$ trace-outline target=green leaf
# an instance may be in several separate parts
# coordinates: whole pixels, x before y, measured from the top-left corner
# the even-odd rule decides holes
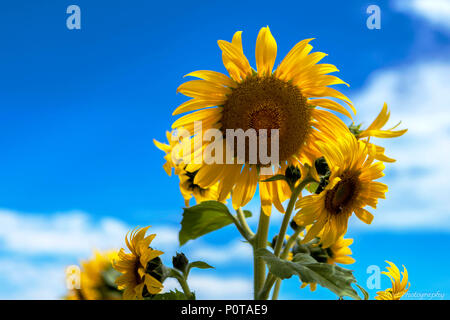
[[[201,261],[196,261],[189,264],[189,268],[194,268],[207,269],[214,268],[214,267],[205,262]]]
[[[329,289],[340,297],[347,296],[360,300],[360,298],[355,290],[351,286],[356,280],[351,271],[338,266],[325,263],[319,263],[309,255],[300,253],[295,255],[293,261],[289,261],[278,258],[265,248],[257,250],[256,255],[264,260],[267,264],[270,272],[280,279],[285,279],[290,278],[294,275],[298,276],[303,283],[317,283],[324,287]]]
[[[317,182],[314,182],[310,183],[310,184],[306,186],[306,188],[310,193],[314,194],[317,189],[319,185],[319,183]]]
[[[205,262],[201,261],[195,261],[191,263],[189,263],[189,264],[186,271],[186,277],[188,277],[189,273],[192,268],[209,269],[214,269],[214,267]]]
[[[188,241],[224,227],[232,223],[231,214],[228,209],[223,203],[216,201],[206,201],[192,207],[184,208],[183,217],[181,224],[181,229],[179,233],[179,237],[180,247]],[[244,214],[247,218],[251,216],[251,211],[244,211]]]
[[[260,181],[263,182],[268,182],[280,180],[286,180],[286,179],[285,175],[281,174],[276,174],[278,175],[275,175],[267,179]]]
[[[355,284],[360,290],[363,294],[364,298],[364,300],[369,300],[369,296],[370,297],[368,292],[361,286],[356,283]]]
[[[179,290],[175,288],[175,291],[170,291],[166,293],[158,294],[155,295],[150,298],[150,300],[188,300],[188,299],[184,293],[185,292],[179,291]],[[192,292],[192,296],[195,297],[195,296]]]

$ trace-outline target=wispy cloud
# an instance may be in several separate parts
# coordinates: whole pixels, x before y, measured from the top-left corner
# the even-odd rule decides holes
[[[447,0],[394,0],[393,3],[395,8],[406,13],[410,13],[423,18],[430,22],[434,25],[445,29],[450,32],[450,2]]]
[[[57,299],[63,297],[66,291],[64,279],[64,271],[67,266],[89,258],[93,249],[103,250],[124,247],[124,235],[132,228],[120,220],[106,217],[96,221],[87,213],[79,211],[64,212],[47,215],[24,213],[3,209],[0,212],[0,241],[1,245],[0,256],[0,288],[0,299]],[[196,274],[197,270],[193,270],[189,282],[199,298],[208,299],[251,298],[251,280],[244,277],[235,276],[221,277],[210,275]],[[203,260],[217,267],[230,265],[230,257],[233,257],[233,262],[251,259],[251,251],[249,245],[232,239],[229,244],[214,247],[197,239],[181,250],[187,252],[191,260]],[[149,232],[158,234],[151,245],[166,252],[165,261],[170,264],[170,257],[178,249],[178,230],[170,226],[154,225]],[[167,291],[177,284],[170,280],[165,285]]]

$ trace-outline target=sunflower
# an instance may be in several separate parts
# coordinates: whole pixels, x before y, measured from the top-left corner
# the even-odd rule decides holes
[[[104,274],[112,268],[112,262],[117,256],[117,251],[108,251],[104,252],[94,251],[94,255],[92,259],[81,262],[80,289],[75,289],[71,290],[65,299],[72,300],[111,300],[120,299],[119,291],[112,288],[105,281]]]
[[[148,294],[158,294],[163,288],[161,281],[162,277],[160,272],[154,266],[161,266],[162,263],[159,257],[163,252],[153,249],[149,247],[156,234],[144,237],[149,227],[134,229],[128,240],[128,233],[125,240],[130,253],[125,253],[123,248],[118,252],[118,257],[113,264],[113,268],[123,274],[115,280],[120,290],[124,290],[123,295],[123,299],[130,300],[141,299]]]
[[[346,233],[349,218],[354,212],[359,219],[368,224],[372,223],[373,215],[363,207],[370,205],[373,209],[377,207],[378,198],[384,198],[387,191],[387,186],[379,182],[373,181],[383,176],[384,164],[380,162],[374,162],[374,157],[368,151],[368,146],[361,141],[357,141],[353,135],[349,133],[337,138],[334,144],[327,144],[318,142],[318,146],[322,153],[330,169],[329,183],[321,193],[307,196],[298,200],[295,208],[301,208],[293,219],[299,225],[312,225],[302,242],[307,243],[320,234],[322,246],[327,249]]]
[[[166,132],[167,139],[170,144],[165,144],[154,140],[154,143],[158,148],[167,154],[163,158],[167,161],[163,166],[163,168],[170,177],[173,168],[175,173],[179,178],[180,182],[179,186],[182,195],[185,200],[185,205],[189,206],[190,199],[194,197],[197,203],[209,200],[217,200],[219,196],[218,193],[218,184],[213,185],[206,188],[203,188],[193,182],[198,171],[196,167],[192,165],[188,166],[184,164],[183,160],[187,162],[185,157],[183,157],[183,147],[189,143],[191,148],[193,145],[191,139],[174,139],[174,133]]]
[[[385,162],[394,162],[397,160],[387,157],[384,153],[386,148],[376,145],[374,145],[369,142],[371,137],[380,138],[392,138],[401,136],[407,132],[407,129],[398,130],[394,130],[401,124],[401,122],[389,129],[383,129],[390,117],[390,113],[388,110],[387,105],[388,104],[384,103],[383,108],[373,122],[365,129],[360,129],[361,125],[357,126],[353,124],[350,128],[357,138],[360,139],[369,145],[369,147],[374,146],[375,150],[375,159]]]
[[[180,144],[181,140],[176,138],[174,132],[166,131],[166,137],[169,144],[165,144],[158,141],[154,139],[153,141],[155,146],[166,153],[164,157],[166,163],[162,166],[166,172],[170,177],[172,173],[172,169],[175,169],[175,174],[177,174],[179,167],[179,158],[177,153],[178,149],[175,147]]]
[[[347,84],[340,79],[328,74],[339,70],[334,65],[328,64],[316,64],[327,55],[321,52],[312,52],[311,39],[304,40],[295,45],[274,71],[274,66],[277,53],[277,45],[268,27],[264,27],[260,30],[256,43],[256,70],[252,69],[243,51],[241,31],[235,33],[231,43],[220,39],[217,43],[222,51],[222,60],[230,76],[217,72],[205,70],[192,72],[186,75],[203,79],[187,81],[178,87],[178,92],[192,98],[182,104],[174,111],[173,115],[191,112],[173,123],[172,128],[184,127],[192,136],[196,134],[194,123],[201,120],[203,130],[218,129],[225,138],[227,130],[256,130],[258,136],[271,146],[271,136],[261,137],[258,129],[279,129],[279,153],[280,167],[295,164],[301,167],[305,163],[310,163],[319,153],[311,142],[318,141],[333,141],[335,136],[349,130],[338,117],[331,113],[316,107],[320,107],[339,112],[351,118],[351,114],[343,106],[326,97],[340,99],[354,110],[352,103],[345,95],[328,86],[338,84]],[[224,164],[202,164],[195,178],[194,183],[205,188],[218,182],[219,200],[224,200],[233,189],[232,204],[235,209],[245,205],[252,199],[261,178],[260,169],[268,166],[258,157],[255,163],[250,160],[250,146],[247,146],[243,155],[226,139],[225,143],[230,150],[233,160]],[[264,213],[270,214],[271,203],[276,199],[277,208],[285,196],[279,182],[260,184],[260,194]],[[278,198],[272,193],[274,188],[279,191]],[[273,168],[276,173],[281,168]]]
[[[349,256],[353,253],[349,247],[353,242],[353,239],[344,239],[342,235],[333,245],[332,245],[326,249],[328,255],[327,264],[334,264],[338,263],[343,264],[352,264],[356,260]]]
[[[404,271],[400,273],[398,268],[393,262],[385,261],[391,266],[386,268],[389,271],[385,271],[381,272],[386,275],[390,278],[392,284],[392,288],[386,289],[385,291],[381,291],[377,292],[376,300],[399,300],[409,289],[410,283],[408,283],[408,276],[407,269],[403,266]],[[403,278],[400,278],[402,274]]]

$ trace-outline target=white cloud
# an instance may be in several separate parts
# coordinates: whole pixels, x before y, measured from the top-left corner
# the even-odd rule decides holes
[[[206,256],[208,262],[214,264],[234,264],[239,261],[239,262],[246,261],[246,262],[251,261],[253,256],[251,246],[247,243],[238,240],[223,246],[203,246],[195,248],[190,254],[192,259],[205,259]]]
[[[92,220],[88,214],[80,211],[74,211],[50,215],[21,213],[9,210],[0,209],[0,241],[3,250],[14,251],[15,253],[36,255],[43,254],[52,254],[78,256],[88,256],[94,248],[101,250],[123,247],[124,237],[131,227],[116,219],[104,217],[97,222]],[[163,226],[158,228],[150,228],[151,232],[159,234],[154,244],[166,248],[177,244],[177,231],[172,228]]]
[[[394,7],[399,10],[407,13],[411,13],[421,17],[429,21],[433,24],[437,26],[442,27],[450,31],[450,1],[446,0],[395,0],[394,3]]]
[[[251,279],[246,278],[239,276],[207,276],[203,275],[201,276],[192,274],[189,278],[189,285],[191,290],[195,292],[197,298],[201,300],[207,300],[245,299],[243,300],[253,299],[253,283]],[[175,279],[170,279],[163,283],[166,291],[176,288],[180,289],[178,284]]]
[[[98,221],[94,221],[91,216],[84,212],[76,211],[48,215],[40,214],[20,213],[12,210],[0,209],[0,249],[0,299],[60,299],[65,293],[64,270],[69,265],[90,257],[94,248],[99,250],[124,247],[124,235],[132,228],[121,221],[110,218],[103,218]],[[204,299],[212,299],[251,298],[252,281],[243,277],[233,277],[227,278],[204,275],[205,270],[193,270],[189,283],[196,292],[198,297]],[[246,259],[251,260],[252,255],[250,245],[235,240],[226,245],[217,247],[206,245],[200,241],[192,242],[187,249],[190,260],[205,260],[214,265],[228,264],[231,256],[234,262],[238,261],[243,263]],[[158,235],[151,245],[166,252],[167,256],[165,260],[170,263],[170,257],[178,247],[178,230],[169,226],[153,226],[150,230]],[[164,285],[168,291],[177,284],[170,279]]]
[[[63,297],[66,291],[64,286],[65,280],[64,269],[66,265],[59,263],[43,263],[31,262],[26,259],[18,259],[4,258],[0,260],[0,281],[2,289],[0,292],[0,299],[58,299]]]
[[[429,228],[450,230],[450,211],[447,201],[450,190],[450,103],[448,97],[450,90],[450,62],[444,61],[418,63],[413,65],[378,71],[372,75],[364,89],[353,99],[357,106],[359,113],[356,120],[364,120],[367,125],[378,113],[383,103],[387,102],[391,112],[392,123],[402,120],[401,128],[410,129],[404,136],[394,139],[379,139],[375,141],[387,148],[386,154],[397,159],[396,163],[386,165],[388,174],[385,179],[390,187],[386,200],[382,200],[374,221],[374,226],[385,228]]]

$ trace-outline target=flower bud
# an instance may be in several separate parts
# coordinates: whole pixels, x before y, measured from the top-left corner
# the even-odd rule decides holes
[[[186,256],[182,253],[179,253],[177,252],[176,256],[173,257],[172,260],[173,267],[183,272],[184,272],[189,262],[189,261]]]

